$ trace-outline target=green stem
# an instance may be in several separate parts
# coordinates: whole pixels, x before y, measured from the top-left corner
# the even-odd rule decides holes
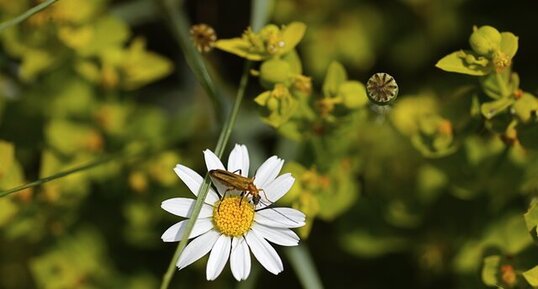
[[[20,15],[16,17],[4,22],[0,24],[0,32],[4,30],[5,29],[18,24],[23,21],[35,14],[43,10],[54,3],[58,1],[59,0],[48,0],[44,2],[29,9]]]
[[[215,154],[220,158],[222,156],[225,146],[228,141],[236,121],[237,116],[239,111],[240,105],[245,93],[248,82],[250,68],[252,63],[248,60],[245,64],[236,97],[232,110],[229,117],[226,121],[219,136],[215,150]]]
[[[323,287],[313,261],[309,252],[304,245],[300,245],[292,247],[286,247],[284,251],[287,257],[295,271],[304,289],[322,289]]]
[[[93,168],[102,164],[107,163],[118,158],[123,155],[117,155],[113,156],[105,157],[99,160],[68,170],[43,178],[34,181],[23,185],[19,186],[0,192],[0,197],[4,197],[11,194],[22,190],[40,185],[54,180],[60,178],[79,172],[89,169]]]
[[[187,20],[187,17],[181,8],[181,4],[179,4],[174,0],[157,0],[166,19],[170,26],[173,35],[185,56],[186,61],[197,79],[213,102],[217,118],[221,124],[224,122],[226,117],[227,112],[226,101],[215,85],[204,62],[203,58],[193,45],[190,35],[190,25]]]

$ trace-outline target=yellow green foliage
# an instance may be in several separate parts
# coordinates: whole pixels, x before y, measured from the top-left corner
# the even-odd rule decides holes
[[[112,270],[107,265],[107,255],[106,248],[100,236],[95,232],[81,230],[73,236],[67,236],[63,239],[53,248],[49,251],[37,256],[31,261],[30,266],[32,272],[38,286],[54,289],[81,288],[98,288],[108,283],[107,279],[113,274]]]
[[[20,78],[31,82],[44,73],[67,62],[84,77],[107,88],[120,88],[130,90],[143,86],[170,73],[172,68],[171,62],[165,58],[146,50],[144,41],[140,39],[133,40],[130,45],[126,47],[131,33],[127,24],[104,10],[106,1],[102,0],[94,0],[84,1],[82,5],[76,0],[64,0],[33,16],[22,26],[13,27],[2,34],[2,43],[9,55],[21,60]]]
[[[258,32],[254,32],[249,27],[240,38],[216,40],[215,47],[222,50],[253,61],[261,61],[269,58],[286,54],[293,50],[303,37],[306,30],[306,24],[299,22],[293,22],[281,28],[275,25],[267,25]]]

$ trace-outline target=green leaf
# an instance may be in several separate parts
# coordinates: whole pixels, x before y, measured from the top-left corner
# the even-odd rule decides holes
[[[262,93],[255,97],[254,101],[259,105],[262,106],[266,106],[269,99],[270,99],[271,95],[271,91],[266,91]]]
[[[158,54],[146,50],[145,40],[141,38],[135,38],[125,53],[120,64],[120,70],[122,73],[122,78],[121,83],[123,87],[128,90],[133,90],[145,85],[155,80],[163,77],[169,74],[173,68],[172,62],[166,58]]]
[[[459,73],[476,76],[481,76],[489,74],[491,72],[491,68],[488,64],[487,60],[474,53],[470,51],[465,51],[461,50],[461,51],[454,52],[444,57],[436,63],[436,67],[448,72],[452,72]],[[483,65],[476,63],[476,59],[480,59],[484,61]],[[470,63],[466,60],[473,60],[474,62],[471,61]]]
[[[71,155],[79,153],[82,151],[90,151],[98,149],[99,142],[102,141],[99,133],[94,129],[92,127],[85,124],[80,124],[64,120],[57,119],[50,122],[46,128],[46,136],[48,143],[62,153],[67,155]]]
[[[289,63],[283,60],[274,58],[276,59],[270,59],[263,62],[260,67],[260,82],[263,87],[267,89],[272,89],[276,83],[281,83],[288,86],[290,81],[290,77],[292,76],[291,67]]]
[[[504,98],[497,100],[493,101],[484,103],[481,106],[481,110],[482,114],[486,119],[490,119],[494,117],[496,115],[504,111],[511,105],[515,102],[513,98],[510,98],[506,97],[508,98]]]
[[[368,99],[366,94],[366,90],[365,86],[361,83],[357,81],[347,81],[340,85],[338,94],[342,99],[345,106],[350,109],[360,108],[368,103]]]
[[[498,279],[498,275],[501,257],[497,255],[493,255],[495,256],[490,256],[485,258],[483,262],[483,266],[481,275],[482,277],[482,281],[488,286],[495,286],[500,283]]]
[[[500,50],[504,53],[510,58],[514,57],[518,49],[518,37],[516,36],[512,33],[508,32],[502,32],[501,34],[502,40],[501,38]]]
[[[524,215],[524,217],[528,231],[530,232],[533,237],[533,238],[537,239],[538,237],[538,202],[535,202]]]
[[[292,22],[283,28],[282,33],[282,38],[285,44],[279,54],[284,54],[289,52],[294,49],[297,45],[302,39],[305,33],[306,29],[306,25],[301,22]]]
[[[227,52],[249,60],[255,61],[259,61],[263,60],[263,55],[260,53],[252,52],[250,48],[251,47],[249,42],[242,38],[235,38],[231,39],[225,39],[219,40],[215,42],[215,47],[222,50]]]
[[[130,36],[130,32],[127,24],[115,17],[111,16],[105,16],[96,20],[94,24],[90,27],[91,31],[90,38],[85,45],[75,46],[77,51],[84,56],[92,56],[101,54],[108,49],[120,48],[123,44]],[[65,42],[70,42],[69,40],[73,41],[73,39],[66,38],[65,34],[62,38],[63,38]]]
[[[524,219],[522,218],[520,214],[514,214],[505,218],[504,218],[498,222],[491,225],[483,241],[485,246],[492,246],[499,247],[504,252],[515,255],[522,251],[532,244],[532,240],[529,235],[527,229]]]
[[[522,274],[525,279],[530,285],[534,287],[538,287],[538,266],[536,266],[531,269],[522,273]]]
[[[302,63],[300,58],[296,50],[293,50],[288,53],[282,56],[281,59],[285,61],[289,64],[291,68],[291,72],[295,74],[302,74]]]
[[[20,67],[19,74],[21,79],[27,81],[32,81],[35,77],[49,68],[52,67],[56,60],[55,56],[47,51],[35,49],[27,49],[24,54],[22,58],[22,63]]]
[[[528,93],[525,93],[514,103],[513,107],[515,114],[524,122],[528,122],[535,117],[538,110],[538,101],[533,95]]]
[[[347,80],[347,74],[343,66],[339,62],[333,61],[329,66],[327,72],[323,85],[323,95],[327,97],[334,96],[338,95],[340,85]]]
[[[430,95],[424,95],[422,96],[417,96],[407,97],[400,100],[395,104],[394,109],[391,114],[392,122],[399,131],[403,134],[409,136],[416,134],[419,130],[419,119],[427,117],[432,114],[437,114],[438,109],[437,98],[433,97]]]

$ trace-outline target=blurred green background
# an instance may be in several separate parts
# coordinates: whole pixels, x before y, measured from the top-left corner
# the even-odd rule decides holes
[[[513,116],[508,112],[489,120],[473,112],[474,98],[482,104],[485,97],[475,77],[447,73],[435,67],[437,61],[451,52],[469,48],[468,39],[474,25],[489,25],[519,36],[519,47],[511,68],[519,74],[521,90],[538,95],[538,37],[532,22],[538,9],[537,1],[406,0],[352,1],[277,0],[273,4],[268,22],[280,25],[301,20],[308,28],[297,49],[303,75],[312,77],[312,93],[299,100],[302,112],[295,111],[283,127],[267,121],[264,109],[253,100],[268,87],[252,76],[230,143],[247,144],[254,168],[274,153],[284,158],[298,182],[283,201],[306,212],[309,224],[299,232],[314,261],[325,288],[483,288],[492,282],[505,288],[534,288],[522,273],[538,265],[535,219],[523,217],[538,195],[537,133],[526,143],[506,141]],[[180,162],[203,174],[205,170],[201,150],[214,148],[221,124],[211,102],[191,71],[156,0],[61,0],[15,27],[0,32],[0,191],[95,161],[106,160],[90,169],[0,198],[0,288],[157,288],[177,245],[160,241],[160,235],[178,219],[159,208],[163,199],[191,194],[171,169]],[[397,80],[401,93],[388,114],[375,113],[365,101],[360,107],[338,106],[329,112],[330,118],[321,117],[324,81],[331,62],[340,61],[348,79],[365,83],[374,72],[387,72]],[[250,23],[250,1],[199,0],[176,3],[193,23],[211,24],[220,39],[239,37]],[[231,104],[242,72],[244,59],[216,49],[203,56],[227,105]],[[228,269],[214,282],[205,281],[205,261],[200,261],[176,274],[171,288],[228,288],[252,285],[236,283]],[[276,277],[255,267],[251,276],[254,288],[300,288],[301,284],[283,253],[285,271]],[[0,0],[0,20],[5,21],[41,2],[29,0]]]

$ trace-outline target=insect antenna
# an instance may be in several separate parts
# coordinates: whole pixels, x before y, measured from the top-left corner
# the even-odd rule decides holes
[[[294,223],[298,224],[300,223],[292,219],[280,212],[269,206],[273,205],[273,203],[267,204],[260,200],[260,202],[265,206],[264,208],[256,209],[255,211],[257,212],[263,210],[269,209],[272,210],[280,215]]]

